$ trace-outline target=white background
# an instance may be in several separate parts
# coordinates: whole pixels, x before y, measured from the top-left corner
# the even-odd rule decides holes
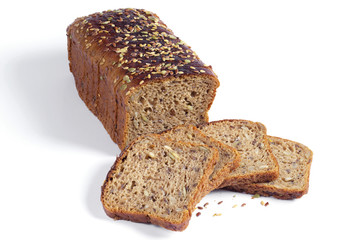
[[[98,1],[9,1],[1,3],[0,30],[0,239],[197,239],[326,239],[330,238],[361,239],[362,194],[361,187],[362,157],[361,153],[362,61],[362,1],[268,1],[186,1]],[[204,62],[212,65],[220,80],[221,84],[210,113],[210,120],[237,118],[263,122],[267,126],[269,134],[301,142],[314,150],[309,193],[299,200],[285,201],[269,198],[251,199],[249,195],[224,191],[216,191],[205,197],[200,203],[211,203],[200,217],[193,217],[188,228],[183,232],[172,232],[153,225],[111,220],[104,213],[99,199],[100,189],[107,172],[120,151],[110,139],[100,123],[87,109],[77,94],[72,76],[68,69],[65,28],[76,18],[98,11],[124,7],[144,8],[156,12],[170,28],[196,51]],[[260,200],[271,203],[266,208],[260,205]],[[213,213],[223,213],[218,217],[213,217]]]

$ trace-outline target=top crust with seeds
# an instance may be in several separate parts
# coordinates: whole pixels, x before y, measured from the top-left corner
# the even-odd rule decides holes
[[[127,84],[126,78],[133,82],[148,81],[152,79],[165,77],[174,75],[191,74],[208,74],[216,76],[210,66],[204,64],[190,47],[176,36],[160,19],[157,15],[149,11],[141,9],[119,9],[117,10],[100,12],[84,17],[78,18],[72,25],[68,27],[67,34],[72,36],[73,41],[80,41],[84,42],[84,50],[90,52],[99,51],[104,53],[104,57],[100,61],[99,65],[115,66],[127,74],[122,78],[115,82],[115,84]]]

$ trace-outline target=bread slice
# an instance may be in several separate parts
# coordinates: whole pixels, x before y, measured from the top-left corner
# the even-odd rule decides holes
[[[214,99],[219,82],[216,75],[210,66],[204,64],[190,47],[173,33],[157,15],[146,10],[126,8],[95,13],[88,16],[78,18],[67,28],[68,46],[68,56],[70,69],[74,76],[77,89],[80,97],[91,111],[98,117],[113,140],[122,149],[138,136],[150,133],[157,133],[185,123],[200,124],[208,121],[208,112]]]
[[[218,141],[212,138],[205,135],[193,125],[180,125],[170,130],[163,132],[160,136],[171,139],[175,141],[190,142],[196,144],[203,144],[213,148],[217,149],[219,154],[218,160],[212,173],[209,178],[210,182],[210,191],[218,188],[225,178],[229,173],[240,165],[240,155],[237,150]]]
[[[237,185],[228,187],[229,190],[243,191],[247,193],[253,194],[257,193],[264,196],[272,196],[281,199],[290,199],[299,198],[308,192],[310,170],[313,154],[313,153],[308,147],[296,142],[281,138],[268,136],[272,151],[279,163],[279,176],[276,180],[266,183],[261,183],[246,185]]]
[[[107,176],[102,188],[101,200],[105,211],[107,215],[115,219],[122,219],[137,222],[152,223],[174,231],[183,231],[187,226],[195,206],[205,194],[208,188],[209,182],[209,176],[212,172],[218,155],[217,149],[212,149],[204,145],[196,145],[188,143],[183,143],[166,140],[158,135],[147,135],[137,139],[127,147],[117,159]]]
[[[220,187],[230,186],[231,185],[252,183],[272,181],[278,177],[278,164],[274,156],[271,151],[266,135],[266,129],[264,125],[260,123],[244,120],[222,120],[213,122],[200,126],[199,129],[207,135],[212,137],[228,145],[237,149],[241,156],[241,162],[240,166],[231,172],[226,178]]]

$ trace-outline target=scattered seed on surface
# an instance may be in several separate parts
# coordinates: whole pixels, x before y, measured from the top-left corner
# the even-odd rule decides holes
[[[205,209],[207,205],[209,205],[208,201],[207,203],[206,203],[202,206],[204,206]]]
[[[256,194],[252,196],[251,199],[259,198],[261,196],[258,194]]]
[[[264,206],[265,206],[265,207],[269,205],[269,202],[266,202]]]
[[[223,202],[224,201],[220,201],[219,203],[218,201],[218,205],[222,204]]]
[[[232,206],[232,208],[236,208],[238,206],[236,204]]]
[[[201,214],[201,212],[197,212],[196,215],[196,217],[199,217]]]
[[[200,206],[196,207],[201,210],[204,208]]]
[[[240,206],[242,207],[246,206],[246,203],[244,203]]]

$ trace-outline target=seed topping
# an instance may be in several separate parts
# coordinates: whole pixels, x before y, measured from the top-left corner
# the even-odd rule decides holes
[[[205,65],[187,44],[174,35],[172,31],[153,13],[145,10],[128,8],[126,9],[110,10],[94,14],[78,19],[73,26],[75,31],[79,35],[84,39],[85,48],[88,49],[94,45],[98,47],[93,51],[101,51],[99,49],[110,58],[115,57],[109,61],[101,60],[100,64],[105,66],[109,65],[118,67],[122,74],[127,73],[133,77],[123,81],[126,87],[122,85],[120,89],[126,89],[128,84],[132,81],[137,83],[151,79],[188,74],[207,74],[215,76],[210,66]],[[116,81],[115,85],[120,84],[121,81]]]

